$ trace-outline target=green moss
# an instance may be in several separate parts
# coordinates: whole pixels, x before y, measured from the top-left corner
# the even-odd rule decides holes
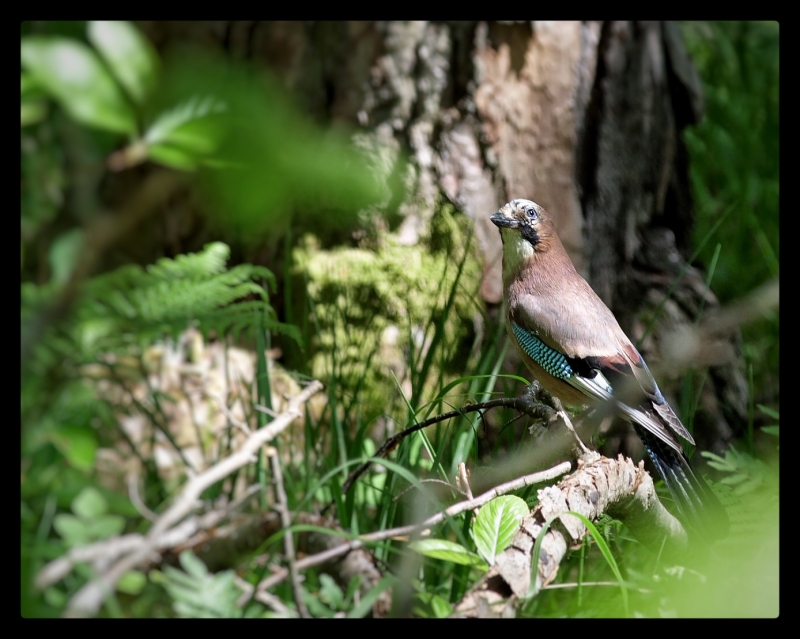
[[[315,316],[308,322],[312,329],[308,342],[309,372],[318,379],[329,380],[333,376],[344,393],[349,396],[360,390],[359,402],[366,416],[386,412],[390,398],[399,398],[395,377],[409,393],[409,352],[417,362],[431,345],[435,325],[442,325],[442,335],[434,361],[439,370],[433,370],[427,379],[440,380],[446,372],[464,372],[452,370],[466,361],[465,344],[472,344],[475,301],[481,274],[480,262],[471,240],[472,222],[447,204],[434,214],[427,234],[414,246],[401,245],[393,234],[388,234],[376,249],[354,248],[319,249],[314,236],[306,236],[293,254],[296,272],[305,274]],[[456,284],[457,289],[453,305],[447,317],[441,317],[449,295]],[[459,267],[463,259],[464,265],[459,278]]]

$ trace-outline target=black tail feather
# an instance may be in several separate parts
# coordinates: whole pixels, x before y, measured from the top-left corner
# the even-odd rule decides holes
[[[724,536],[729,529],[729,521],[724,508],[717,497],[703,479],[695,473],[685,455],[674,450],[643,428],[637,426],[636,430],[659,474],[665,482],[679,511],[680,518],[684,523],[709,541]]]

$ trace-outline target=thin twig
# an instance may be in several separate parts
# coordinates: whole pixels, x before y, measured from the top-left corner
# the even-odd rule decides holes
[[[131,470],[127,475],[127,483],[129,498],[131,502],[137,510],[143,517],[153,523],[157,519],[158,515],[154,512],[145,504],[140,495],[138,484],[139,477],[135,470]]]
[[[273,449],[273,453],[269,455],[275,489],[276,508],[281,519],[281,525],[286,532],[283,537],[285,553],[289,571],[293,595],[298,612],[301,618],[310,618],[311,616],[304,600],[300,577],[295,564],[296,560],[293,535],[290,529],[292,522],[288,507],[288,499],[284,488],[282,470],[277,450]]]
[[[468,499],[474,499],[469,481],[468,471],[464,462],[459,462],[458,467],[458,473],[457,484],[465,493]]]
[[[203,390],[203,394],[212,399],[216,402],[220,410],[225,416],[230,424],[234,425],[246,435],[249,436],[252,432],[249,426],[244,422],[236,418],[226,404],[223,398],[218,395],[207,390]]]

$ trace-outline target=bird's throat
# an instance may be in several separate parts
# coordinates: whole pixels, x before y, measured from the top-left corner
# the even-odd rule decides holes
[[[507,282],[514,278],[527,263],[530,258],[534,255],[535,251],[531,243],[524,239],[517,231],[503,229],[503,281]]]

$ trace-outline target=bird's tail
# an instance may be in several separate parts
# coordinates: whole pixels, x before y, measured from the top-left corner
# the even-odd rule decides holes
[[[658,472],[665,482],[676,504],[682,521],[709,541],[724,536],[729,529],[729,521],[725,510],[717,497],[703,479],[695,473],[685,455],[675,450],[643,428],[637,427],[638,434]]]

